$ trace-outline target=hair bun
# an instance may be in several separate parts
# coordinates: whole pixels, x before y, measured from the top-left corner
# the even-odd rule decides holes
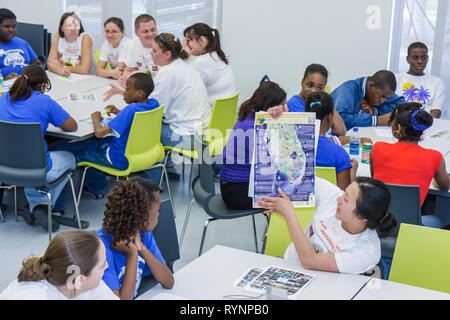
[[[380,219],[376,228],[378,234],[380,238],[384,238],[388,236],[394,231],[397,226],[398,223],[394,215],[390,213],[387,213],[384,217]]]
[[[430,122],[430,117],[431,117],[428,112],[423,109],[416,109],[411,115],[411,119],[410,121],[413,128],[418,131],[422,131],[422,132],[429,128],[432,124],[432,118]]]

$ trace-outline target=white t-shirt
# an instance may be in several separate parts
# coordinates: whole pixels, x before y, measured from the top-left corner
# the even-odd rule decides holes
[[[85,35],[90,37],[90,35],[86,33],[81,33],[74,42],[69,42],[64,38],[60,36],[58,43],[58,59],[66,65],[69,66],[77,66],[81,65],[82,38]]]
[[[194,134],[194,128],[198,127],[207,128],[212,109],[209,107],[207,92],[199,73],[193,65],[188,62],[183,61],[181,58],[177,58],[168,65],[160,67],[158,73],[154,79],[155,88],[150,97],[156,99],[161,105],[165,105],[163,116],[163,122],[168,123],[171,129],[177,134],[182,136]]]
[[[20,282],[16,279],[10,283],[8,287],[0,294],[0,300],[119,300],[118,296],[113,293],[101,279],[98,286],[88,291],[82,293],[70,299],[65,296],[53,285],[46,280],[42,280],[35,282]]]
[[[337,219],[335,215],[337,208],[337,198],[344,192],[335,185],[321,178],[317,178],[316,183],[316,211],[311,222],[305,230],[305,234],[308,239],[314,248],[316,252],[327,253],[334,253],[335,258],[338,269],[341,273],[359,274],[365,272],[377,264],[381,257],[381,245],[376,230],[367,228],[366,230],[358,234],[351,234],[345,231],[342,227],[342,221]],[[286,250],[284,257],[286,259],[294,260],[301,264],[293,243],[291,243]]]
[[[127,47],[122,50],[117,62],[123,62],[127,67],[132,68],[136,68],[143,72],[151,72],[154,76],[158,70],[158,67],[153,63],[153,59],[151,53],[153,48],[144,48],[139,38],[134,38],[128,43]]]
[[[445,87],[442,79],[430,74],[426,74],[422,76],[415,76],[404,72],[396,74],[397,85],[396,94],[400,96],[402,94],[407,102],[421,102],[425,107],[426,111],[430,112],[432,110],[441,110],[445,99]]]
[[[119,61],[119,58],[122,51],[126,50],[126,49],[129,45],[131,41],[131,39],[129,38],[124,36],[121,40],[118,47],[114,48],[107,40],[104,41],[100,51],[99,60],[101,60],[109,63],[110,65],[110,69],[114,69]]]
[[[237,90],[231,66],[226,64],[220,59],[215,51],[214,52],[208,53],[198,56],[190,56],[190,61],[196,68],[199,72],[207,90],[208,95],[209,105],[213,107],[215,100],[232,96],[236,94]]]

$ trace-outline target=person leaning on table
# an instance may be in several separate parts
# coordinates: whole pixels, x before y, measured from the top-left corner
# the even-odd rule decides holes
[[[316,179],[316,210],[312,220],[303,232],[302,227],[297,219],[292,203],[283,191],[279,189],[280,197],[264,197],[256,203],[261,207],[266,209],[265,213],[275,212],[281,214],[286,220],[292,240],[285,253],[284,258],[299,262],[306,269],[357,274],[363,273],[377,265],[381,257],[381,248],[380,239],[389,235],[398,223],[392,214],[387,212],[391,198],[390,192],[385,184],[378,180],[366,177],[358,177],[346,188],[345,192],[335,185],[321,178]]]

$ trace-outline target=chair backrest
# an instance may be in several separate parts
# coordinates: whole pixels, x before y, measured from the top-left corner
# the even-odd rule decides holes
[[[46,34],[43,25],[17,22],[16,27],[16,36],[26,40],[33,49],[36,54],[41,61],[45,62],[47,57],[45,45],[46,41]]]
[[[94,53],[94,55],[95,63],[98,64],[101,51],[100,49],[96,49]],[[110,69],[109,68],[109,61],[106,66],[106,70]]]
[[[434,290],[450,293],[450,232],[446,230],[407,224],[401,223],[389,277],[389,281],[397,282],[424,288]]]
[[[417,225],[421,225],[421,205],[420,190],[419,186],[403,185],[385,183],[390,191],[391,195],[391,202],[388,211],[396,217],[398,224],[391,236],[396,237],[398,234],[400,223],[404,223]]]
[[[271,213],[265,247],[264,254],[274,256],[283,256],[286,249],[292,240],[286,221],[282,216],[277,213]],[[294,208],[298,220],[304,231],[312,219],[316,209],[314,208]],[[336,185],[336,176],[334,167],[316,167],[316,176],[327,180]]]
[[[265,246],[264,254],[274,256],[283,256],[287,248],[292,241],[292,239],[288,228],[287,223],[283,216],[282,216],[277,213],[272,213],[270,216],[269,227],[267,232],[267,236]],[[294,208],[298,220],[304,231],[312,219],[315,212],[315,207],[310,208]]]
[[[336,172],[335,167],[316,167],[315,170],[316,176],[324,179],[336,185],[337,183]]]
[[[125,156],[129,162],[129,168],[130,172],[136,172],[146,169],[153,164],[160,161],[164,158],[164,149],[160,141],[162,119],[164,107],[164,105],[162,105],[157,108],[152,110],[141,112],[136,112],[133,119],[125,151]]]
[[[170,199],[165,199],[167,200],[161,201],[161,206],[160,206],[158,223],[156,227],[153,231],[153,235],[156,241],[162,255],[167,264],[173,273],[173,263],[180,258],[180,254],[177,233],[175,221],[173,214],[173,210]]]
[[[231,97],[215,100],[205,139],[210,146],[210,151],[211,155],[221,154],[227,142],[228,134],[235,125],[236,121],[237,105],[238,105],[239,93],[237,93]]]
[[[23,123],[0,121],[0,150],[0,181],[7,184],[22,187],[40,187],[47,186],[46,173],[48,165],[45,147],[40,123]]]

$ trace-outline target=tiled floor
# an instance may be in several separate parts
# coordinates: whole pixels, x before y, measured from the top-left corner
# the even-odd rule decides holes
[[[5,192],[4,202],[9,206],[4,214],[5,222],[0,224],[0,259],[1,263],[0,284],[0,292],[16,277],[21,267],[22,261],[30,255],[39,255],[44,251],[48,243],[48,233],[36,222],[31,226],[26,224],[20,216],[18,223],[14,219],[14,212],[12,204],[13,198],[12,192]],[[237,219],[217,221],[210,223],[205,241],[203,253],[217,244],[251,251],[255,249],[251,216]],[[175,272],[197,257],[199,249],[204,222],[208,217],[198,205],[194,203],[188,224],[184,241],[180,251],[181,258],[174,265]],[[174,198],[174,202],[176,209],[176,222],[178,237],[179,239],[189,203],[192,198],[192,192],[189,187],[189,166],[187,166],[185,176],[178,180],[169,180]],[[83,196],[79,207],[81,219],[89,221],[90,225],[89,230],[94,230],[100,227],[102,222],[105,199],[101,200],[94,200]],[[259,250],[261,250],[263,233],[266,225],[266,218],[261,215],[257,215],[256,220],[259,243]],[[67,217],[74,213],[70,192],[68,192],[66,199]],[[167,190],[161,194],[162,200],[168,197]],[[62,226],[55,234],[70,227]],[[109,188],[113,185],[115,179],[111,178]],[[176,171],[181,172],[180,166]],[[194,169],[194,176],[197,170]]]

